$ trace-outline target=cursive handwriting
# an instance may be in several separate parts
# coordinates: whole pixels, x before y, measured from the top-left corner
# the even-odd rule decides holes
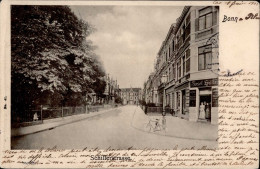
[[[226,73],[221,76],[231,77],[229,76],[234,76],[239,74],[244,70],[242,69],[234,73],[230,73],[232,72],[229,70],[227,70],[227,73]]]
[[[215,5],[219,5],[224,4],[228,6],[230,8],[234,6],[249,5],[257,6],[259,5],[258,2],[252,1],[213,1],[214,6]]]
[[[251,19],[260,19],[260,16],[259,18],[258,13],[254,14],[253,13],[249,13],[245,18],[246,20]]]

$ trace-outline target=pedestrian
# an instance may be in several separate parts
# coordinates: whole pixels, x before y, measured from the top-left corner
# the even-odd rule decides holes
[[[206,111],[205,109],[206,114],[206,118],[209,118],[210,114],[209,105],[207,102],[205,107]]]
[[[159,119],[157,119],[156,118],[155,123],[154,131],[159,131],[160,129],[159,123]]]
[[[34,113],[33,120],[34,121],[38,121],[38,117],[37,113]]]
[[[205,106],[203,102],[201,102],[199,114],[199,119],[205,119]]]

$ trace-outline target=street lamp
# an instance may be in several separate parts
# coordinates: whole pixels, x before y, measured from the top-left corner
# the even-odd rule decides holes
[[[165,110],[166,98],[165,85],[166,81],[167,83],[167,76],[166,74],[162,75],[161,80],[161,82],[162,82],[164,86],[163,91],[163,110],[162,114],[164,117],[166,113]]]

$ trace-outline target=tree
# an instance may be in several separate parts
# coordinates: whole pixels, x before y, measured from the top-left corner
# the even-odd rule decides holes
[[[144,99],[140,99],[139,102],[139,104],[143,105],[141,106],[146,106],[146,103]]]
[[[18,6],[12,6],[11,11],[11,48],[12,100],[12,110],[16,111],[20,111],[39,104],[49,104],[56,105],[73,103],[84,104],[86,94],[94,91],[94,84],[103,83],[102,78],[105,74],[98,56],[95,53],[93,43],[86,38],[95,30],[88,23],[77,18],[68,6]]]
[[[115,103],[122,104],[123,102],[122,98],[116,94],[115,97]]]

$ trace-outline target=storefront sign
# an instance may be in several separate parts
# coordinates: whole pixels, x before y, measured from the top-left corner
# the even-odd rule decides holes
[[[191,81],[190,84],[191,87],[204,87],[213,86],[217,86],[218,84],[218,80],[217,78],[215,79],[211,79],[199,80]]]
[[[190,94],[189,103],[190,103],[189,106],[192,107],[196,107],[196,90],[190,90]]]
[[[218,88],[213,88],[212,91],[212,107],[218,107]]]

